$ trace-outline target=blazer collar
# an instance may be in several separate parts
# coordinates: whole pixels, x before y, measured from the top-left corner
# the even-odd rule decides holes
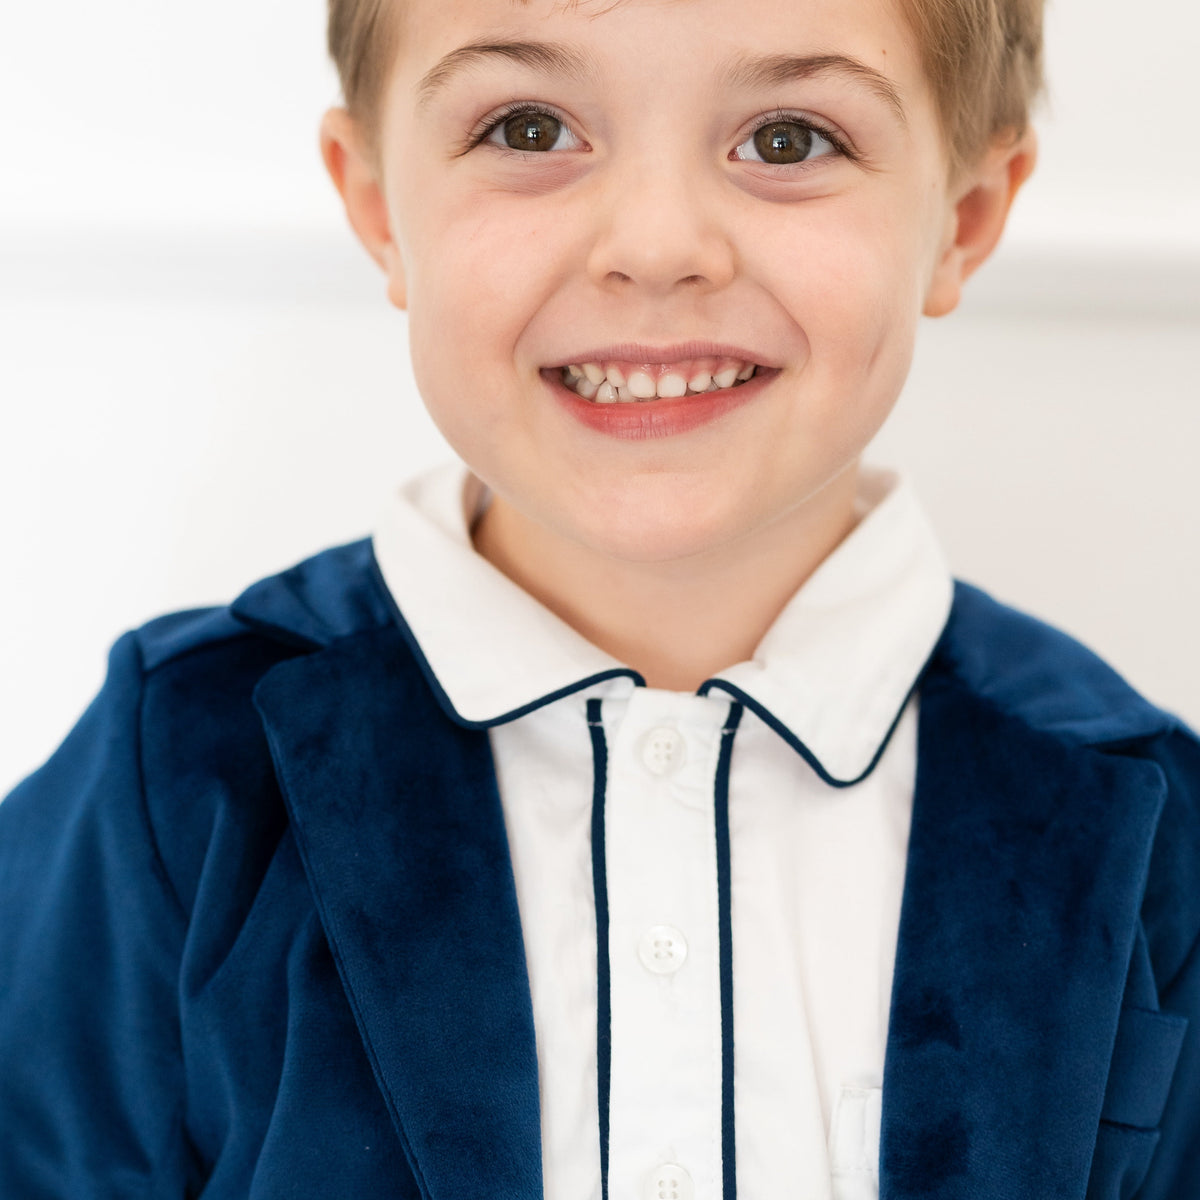
[[[542,1189],[538,1079],[532,1008],[509,851],[486,734],[457,727],[433,703],[398,630],[389,623],[276,665],[254,693],[313,896],[373,1070],[425,1198],[452,1198],[486,1193],[498,1200],[540,1200]]]
[[[1000,611],[978,593],[961,588],[954,617],[922,683],[917,779],[885,1065],[881,1159],[881,1200],[1025,1200],[1084,1196],[1157,822],[1166,788],[1156,764],[1088,744],[1088,731],[1098,731],[1098,689],[1107,690],[1125,732],[1146,732],[1169,721],[1127,690],[1119,697],[1111,673],[1079,647]],[[1055,657],[1067,694],[1057,695],[1046,671]],[[1025,657],[1011,656],[1013,638],[1024,646]]]

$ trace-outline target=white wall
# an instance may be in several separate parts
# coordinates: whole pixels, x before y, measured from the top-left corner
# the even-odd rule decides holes
[[[316,0],[216,0],[203,7],[63,1],[0,13],[0,111],[6,152],[0,194],[0,791],[49,752],[100,681],[105,648],[119,632],[162,610],[226,599],[247,582],[327,543],[363,535],[390,483],[446,453],[411,388],[402,319],[387,306],[373,269],[351,241],[315,155],[315,121],[337,92],[321,46],[323,5]],[[978,281],[962,313],[926,328],[910,388],[875,453],[910,470],[941,527],[956,570],[1088,639],[1149,693],[1200,725],[1196,467],[1200,415],[1194,365],[1200,343],[1200,163],[1186,152],[1197,113],[1188,73],[1200,27],[1196,10],[1162,0],[1141,4],[1134,21],[1111,0],[1055,0],[1049,30],[1054,107],[1043,123],[1043,166],[1018,213],[1009,245]]]
[[[1133,6],[1124,0],[1047,0],[1047,64],[1051,90],[1039,124],[1044,152],[1041,165],[1010,231],[1012,243],[1025,248],[1070,247],[1086,254],[1199,254],[1200,248],[1200,157],[1189,151],[1200,110],[1196,89],[1196,64],[1200,48],[1200,8],[1182,0],[1145,0]]]

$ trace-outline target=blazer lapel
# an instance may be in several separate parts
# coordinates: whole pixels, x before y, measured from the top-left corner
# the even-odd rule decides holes
[[[965,687],[935,661],[922,688],[918,776],[895,972],[884,1081],[881,1162],[881,1200],[1042,1200],[1084,1197],[1129,960],[1164,784],[1155,765],[1069,744],[1004,713]]]
[[[498,1200],[540,1200],[542,1193],[538,1080],[531,1002],[509,852],[487,735],[456,727],[437,707],[394,626],[389,624],[283,663],[267,674],[255,694],[321,919],[377,1079],[425,1197],[487,1195]]]

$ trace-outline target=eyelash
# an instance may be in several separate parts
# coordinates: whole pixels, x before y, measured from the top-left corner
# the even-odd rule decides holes
[[[761,128],[774,123],[794,123],[810,129],[828,141],[840,157],[856,163],[860,161],[860,157],[840,134],[832,128],[808,115],[778,109],[760,115],[749,128],[745,141]],[[531,102],[517,101],[506,105],[501,109],[488,115],[467,137],[460,152],[464,154],[483,144],[492,133],[518,114],[530,114],[548,117],[570,127],[561,114],[546,106]],[[791,164],[792,169],[807,167],[806,163]],[[521,154],[521,151],[508,150],[508,153]]]
[[[502,126],[511,118],[519,114],[528,114],[548,117],[570,127],[561,114],[546,106],[531,102],[517,101],[506,105],[501,109],[489,115],[469,134],[462,147],[462,154],[472,150],[481,144],[496,130]],[[509,149],[509,153],[519,154],[523,152]]]
[[[855,163],[861,161],[860,157],[845,138],[830,126],[808,115],[781,109],[760,115],[749,128],[742,144],[765,126],[777,123],[793,123],[809,129],[830,143],[837,155]],[[808,166],[809,160],[803,163],[792,164],[793,169]]]

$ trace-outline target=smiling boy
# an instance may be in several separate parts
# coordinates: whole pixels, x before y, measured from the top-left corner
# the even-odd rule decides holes
[[[1200,1186],[1200,1052],[1189,1019],[1200,1006],[1200,746],[1071,640],[952,581],[919,505],[902,482],[859,461],[904,386],[919,318],[950,313],[966,279],[991,253],[1036,153],[1026,114],[1041,77],[1039,0],[528,0],[330,0],[330,42],[348,101],[323,119],[321,151],[353,226],[407,317],[420,395],[464,464],[431,473],[396,494],[372,540],[332,550],[252,587],[230,607],[162,618],[116,643],[105,689],[54,758],[0,807],[0,1195],[27,1197],[404,1197],[707,1200],[783,1195],[842,1200],[1192,1200]]]
[[[392,302],[408,309],[416,381],[436,423],[494,497],[475,534],[479,551],[599,646],[639,668],[652,685],[692,691],[713,672],[747,658],[787,599],[853,525],[858,456],[893,406],[908,370],[918,316],[953,309],[963,277],[985,257],[999,235],[1012,195],[1032,167],[1032,135],[1008,136],[969,171],[951,172],[935,97],[910,30],[895,6],[785,3],[711,4],[521,5],[404,5],[394,71],[369,124],[334,111],[323,126],[324,153],[361,239],[386,272]],[[614,385],[667,392],[754,367],[750,381],[709,394],[640,405],[608,404]],[[598,391],[563,383],[562,370],[605,367]]]

